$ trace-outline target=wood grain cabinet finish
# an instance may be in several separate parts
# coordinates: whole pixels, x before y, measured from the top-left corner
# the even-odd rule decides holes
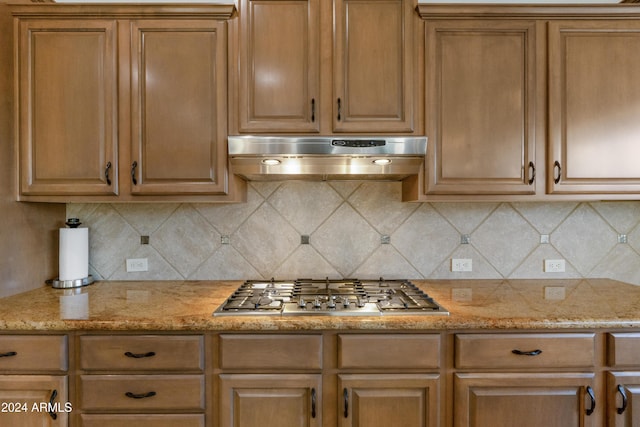
[[[111,336],[88,336],[79,336],[80,354],[80,369],[91,371],[115,370],[120,371],[202,371],[204,367],[204,353],[203,336],[175,336],[153,335]]]
[[[549,159],[550,163],[547,174],[548,192],[562,194],[578,193],[582,194],[599,193],[619,194],[640,192],[640,165],[636,160],[640,153],[640,105],[637,101],[640,96],[640,83],[636,77],[640,71],[640,59],[637,54],[640,47],[640,21],[636,20],[593,20],[555,21],[549,23]]]
[[[205,419],[204,415],[196,414],[164,414],[160,415],[144,414],[82,414],[80,418],[80,427],[121,427],[125,426],[148,427],[205,427]]]
[[[175,201],[238,201],[243,199],[244,182],[228,174],[226,142],[227,130],[227,20],[235,9],[233,5],[216,5],[163,8],[152,6],[90,6],[83,8],[60,6],[54,10],[36,7],[16,6],[14,12],[18,37],[16,41],[17,133],[20,149],[19,171],[20,179],[19,200],[52,202]]]
[[[338,338],[338,368],[343,369],[355,368],[360,369],[405,369],[409,366],[413,369],[436,369],[440,367],[440,336],[436,334],[339,334]]]
[[[241,0],[240,5],[240,20],[238,24],[238,77],[235,83],[236,100],[232,95],[231,101],[236,103],[238,131],[246,133],[321,133],[325,134],[346,132],[363,133],[411,133],[415,132],[416,88],[416,50],[415,29],[418,21],[413,0],[339,0],[325,2],[320,0]]]
[[[246,0],[240,2],[239,60],[238,111],[240,132],[318,132],[320,120],[320,52],[320,31],[319,0],[274,1],[270,0]]]
[[[299,370],[322,370],[322,335],[254,334],[223,334],[220,336],[219,357],[220,367],[225,370],[253,370],[257,371],[274,370],[286,371]]]
[[[16,109],[18,126],[17,131],[20,155],[20,194],[25,195],[76,195],[89,196],[118,194],[117,57],[117,40],[116,21],[112,19],[74,20],[52,19],[18,20],[17,28],[16,55],[17,59],[15,71],[18,96]]]
[[[383,427],[392,426],[415,427],[435,427],[440,425],[439,410],[440,383],[438,374],[376,374],[339,374],[338,387],[340,392],[338,405],[339,411],[338,418],[340,427]]]
[[[322,376],[318,374],[280,374],[221,374],[219,378],[220,386],[220,405],[219,422],[220,427],[322,427]]]
[[[426,22],[426,133],[429,138],[426,166],[426,194],[488,195],[493,194],[536,194],[536,91],[541,90],[536,83],[536,69],[537,53],[535,21],[503,20],[440,20]]]
[[[623,427],[640,425],[640,412],[637,407],[640,396],[640,333],[632,332],[615,332],[607,334],[607,364],[611,370],[607,374],[606,388],[607,398],[607,425],[611,427]]]
[[[68,377],[68,337],[64,335],[0,335],[0,416],[0,425],[5,426],[25,426],[64,427],[68,426],[69,414],[75,409],[69,400]]]

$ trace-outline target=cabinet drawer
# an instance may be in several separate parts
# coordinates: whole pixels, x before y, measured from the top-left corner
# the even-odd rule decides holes
[[[220,336],[220,364],[222,369],[284,369],[289,371],[293,369],[319,370],[322,366],[322,338],[318,335],[244,335],[226,334]]]
[[[193,336],[149,335],[147,336],[80,336],[80,365],[82,369],[87,370],[197,370],[203,370],[203,336]]]
[[[146,414],[81,414],[80,418],[81,422],[80,427],[120,427],[125,426],[148,427],[205,427],[204,415],[200,414],[164,414],[160,415]]]
[[[460,369],[475,368],[516,368],[525,369],[529,368],[578,367],[591,367],[594,363],[594,342],[595,334],[589,333],[577,334],[459,334],[455,336],[455,366]]]
[[[414,368],[419,369],[438,368],[440,364],[440,336],[433,334],[396,334],[374,335],[359,334],[349,335],[338,335],[339,352],[338,363],[339,368]]]
[[[67,336],[63,335],[49,335],[45,336],[23,335],[4,335],[0,337],[0,354],[4,355],[0,359],[0,371],[66,371],[68,367],[67,360]]]
[[[135,411],[140,412],[151,411],[204,411],[204,375],[82,375],[80,381],[80,392],[81,408],[85,411]]]
[[[619,367],[640,366],[640,333],[611,333],[607,335],[607,362],[610,367]]]

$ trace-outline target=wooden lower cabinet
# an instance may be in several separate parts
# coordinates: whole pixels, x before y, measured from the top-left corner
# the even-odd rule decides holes
[[[439,374],[340,374],[338,383],[339,397],[339,427],[383,427],[392,426],[415,427],[434,427],[439,425]]]
[[[609,372],[607,375],[607,426],[612,427],[617,427],[640,426],[640,411],[636,408],[634,411],[634,406],[640,406],[637,402],[640,402],[640,372]]]
[[[97,415],[91,414],[82,414],[80,418],[80,427],[120,427],[125,426],[148,427],[205,427],[205,420],[204,415],[198,414],[180,414],[160,415],[138,414],[127,414],[123,415],[115,414],[101,414]]]
[[[4,426],[27,427],[66,427],[68,423],[68,413],[73,410],[68,398],[67,375],[1,375],[0,380],[0,425]]]
[[[220,378],[219,417],[219,427],[322,427],[321,374],[221,374]]]
[[[589,393],[595,393],[595,373],[456,373],[454,377],[454,427],[484,427],[507,426],[530,427],[595,427],[600,425],[600,418],[595,411],[590,411],[596,406]]]

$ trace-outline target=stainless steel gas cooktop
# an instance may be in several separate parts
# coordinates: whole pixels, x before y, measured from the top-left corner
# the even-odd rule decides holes
[[[285,316],[294,315],[330,315],[353,316],[404,315],[449,315],[448,311],[408,280],[389,280],[380,278],[376,280],[338,279],[300,279],[289,281],[272,280],[268,281],[252,280],[246,281],[212,314],[216,316],[267,315]]]

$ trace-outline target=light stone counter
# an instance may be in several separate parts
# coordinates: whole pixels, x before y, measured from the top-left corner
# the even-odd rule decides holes
[[[574,280],[515,280],[413,281],[450,311],[451,315],[354,317],[324,316],[280,317],[262,316],[213,317],[212,312],[242,283],[237,281],[133,282],[99,282],[78,290],[63,290],[46,287],[10,297],[0,299],[0,329],[11,331],[65,331],[69,330],[116,331],[224,331],[244,330],[267,331],[336,330],[404,330],[525,329],[620,328],[640,327],[640,287],[605,279],[578,279]],[[558,299],[545,299],[545,290],[552,286],[551,292]]]

